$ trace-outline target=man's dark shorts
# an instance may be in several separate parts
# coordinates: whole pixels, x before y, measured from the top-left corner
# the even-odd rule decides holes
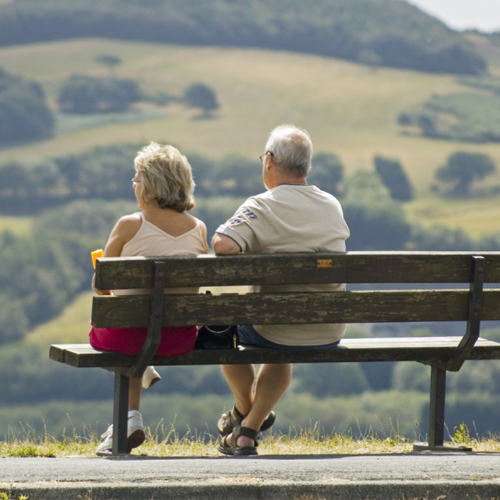
[[[340,341],[324,345],[300,346],[293,346],[277,344],[266,339],[259,334],[252,325],[238,325],[238,343],[241,345],[246,346],[244,345],[259,347],[284,350],[300,351],[307,350],[314,350],[337,347]]]

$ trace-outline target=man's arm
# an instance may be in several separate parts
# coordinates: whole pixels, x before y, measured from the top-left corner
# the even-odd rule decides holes
[[[212,245],[214,252],[218,255],[222,255],[237,254],[241,252],[241,250],[239,246],[234,240],[229,237],[219,233],[216,233],[213,237],[212,241]]]

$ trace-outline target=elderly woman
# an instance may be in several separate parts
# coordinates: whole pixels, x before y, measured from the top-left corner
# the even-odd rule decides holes
[[[194,184],[191,168],[186,158],[174,147],[161,145],[153,142],[138,152],[134,163],[136,172],[132,183],[140,212],[124,216],[118,220],[110,235],[104,251],[104,257],[135,256],[186,255],[207,254],[206,224],[186,212],[194,207]],[[117,351],[126,354],[138,354],[147,336],[147,328],[143,328],[92,328],[89,336],[91,345],[97,349]],[[162,329],[162,339],[156,354],[163,356],[177,356],[193,350],[197,335],[197,327],[170,327]],[[138,446],[145,440],[143,418],[139,410],[143,378],[131,378],[129,392],[128,437],[128,451]],[[102,436],[103,440],[97,449],[97,454],[107,454],[112,448],[113,429],[111,425]],[[94,286],[95,293],[103,295],[112,294],[112,290],[98,290]],[[117,290],[116,294],[134,294],[133,290]],[[165,291],[175,293],[174,289]],[[193,293],[199,292],[193,288]]]

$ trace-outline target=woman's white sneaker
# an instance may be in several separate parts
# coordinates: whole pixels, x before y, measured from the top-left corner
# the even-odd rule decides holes
[[[159,374],[155,369],[153,366],[148,366],[144,372],[142,379],[142,388],[147,389],[153,386],[153,385],[161,380],[161,376]]]
[[[145,435],[142,414],[136,410],[129,411],[127,426],[127,451],[129,454],[131,450],[141,445],[145,440]],[[101,437],[102,441],[97,448],[96,454],[100,456],[106,456],[112,454],[113,438],[113,425],[110,425],[105,433],[103,433]]]

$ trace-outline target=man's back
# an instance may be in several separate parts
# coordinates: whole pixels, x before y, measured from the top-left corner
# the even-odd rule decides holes
[[[349,230],[344,220],[341,207],[336,198],[314,186],[284,184],[256,196],[249,198],[229,221],[221,227],[224,233],[238,243],[243,252],[252,253],[346,251],[345,241],[349,236]]]

